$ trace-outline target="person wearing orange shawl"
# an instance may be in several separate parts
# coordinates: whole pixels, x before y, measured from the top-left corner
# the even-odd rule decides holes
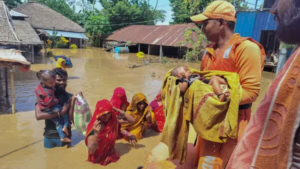
[[[155,117],[155,125],[152,125],[151,128],[155,131],[160,132],[158,133],[162,133],[164,126],[165,122],[165,118],[163,110],[162,100],[161,96],[161,92],[160,90],[156,97],[150,104],[152,110],[153,110]]]
[[[251,168],[260,169],[285,169],[289,168],[293,169],[300,168],[300,131],[299,127],[300,121],[300,47],[298,46],[291,57],[288,60],[278,74],[273,82],[246,129],[244,134],[232,155],[227,166],[228,169],[247,169]],[[300,0],[277,0],[270,11],[275,14],[278,25],[276,33],[279,39],[284,42],[290,44],[300,44]]]
[[[237,143],[242,136],[243,132],[249,121],[251,116],[251,106],[258,96],[260,89],[260,82],[264,65],[265,55],[264,48],[257,42],[250,38],[246,38],[242,37],[238,34],[234,34],[236,15],[235,7],[227,1],[216,0],[209,4],[201,14],[190,17],[193,22],[203,24],[202,31],[211,43],[206,47],[201,64],[200,71],[219,71],[234,72],[238,74],[240,79],[242,97],[241,97],[238,115],[238,129],[237,138],[233,139],[228,139],[226,143],[215,143],[198,137],[197,149],[196,153],[195,164],[199,168],[206,166],[206,168],[225,168],[226,165]]]
[[[85,142],[88,148],[88,161],[99,164],[105,166],[111,162],[115,162],[119,160],[119,156],[115,149],[115,142],[116,142],[119,130],[118,128],[119,124],[116,116],[113,112],[113,108],[108,100],[102,100],[98,101],[92,118],[90,122],[87,127],[86,136]]]
[[[131,102],[127,109],[126,114],[130,115],[135,119],[135,123],[126,123],[121,125],[121,132],[123,135],[125,140],[130,141],[128,142],[134,145],[135,145],[137,141],[143,138],[143,134],[154,122],[154,115],[152,111],[144,94],[140,93],[136,93],[133,97]]]

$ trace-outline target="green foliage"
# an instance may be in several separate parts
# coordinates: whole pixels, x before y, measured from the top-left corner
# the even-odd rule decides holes
[[[23,3],[22,2],[21,0],[5,0],[5,4],[10,8],[13,8]]]
[[[99,46],[100,44],[100,36],[102,35],[106,35],[110,33],[111,32],[111,28],[110,24],[108,20],[103,14],[99,13],[97,14],[99,15],[92,15],[88,17],[85,26],[86,32],[90,35],[92,40],[92,44],[95,46]]]
[[[55,30],[53,30],[52,36],[49,36],[49,38],[52,42],[51,47],[59,48],[63,48],[67,47],[68,41],[69,40],[67,40],[63,37],[57,36],[57,31]]]
[[[184,57],[186,60],[187,61],[197,61],[200,59],[202,59],[198,57],[203,55],[202,54],[204,50],[202,46],[201,47],[202,41],[206,41],[204,34],[202,33],[200,29],[196,28],[188,28],[184,33],[185,40],[181,42],[180,43],[181,46],[185,46],[186,45],[191,46],[191,48],[186,50],[188,51],[186,53],[184,56]],[[191,37],[195,37],[195,33],[198,38],[199,39],[195,40]]]
[[[209,3],[213,2],[215,0],[169,0],[172,8],[173,14],[173,22],[170,24],[177,24],[188,23],[192,22],[190,19],[191,16],[201,13]],[[237,10],[240,11],[248,10],[248,8],[245,2],[247,1],[245,0],[235,0],[235,5]],[[229,2],[233,4],[234,0],[228,0]]]
[[[68,18],[71,19],[71,20],[76,22],[76,16],[75,12],[69,5],[65,0],[36,0],[39,2],[58,12]]]
[[[150,5],[148,0],[99,0],[102,5],[104,9],[103,10],[104,14],[107,16],[110,23],[112,27],[112,31],[114,31],[121,28],[132,24],[139,25],[153,25],[158,21],[162,21],[163,23],[165,16],[165,11],[159,10],[155,10]]]

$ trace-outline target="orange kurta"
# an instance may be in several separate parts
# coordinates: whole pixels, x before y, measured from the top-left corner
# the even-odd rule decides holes
[[[264,66],[265,52],[262,46],[253,40],[249,38],[241,38],[238,34],[234,34],[231,39],[223,50],[219,52],[218,56],[215,55],[214,44],[210,44],[206,49],[201,65],[201,70],[218,70],[238,73],[240,79],[240,83],[242,87],[242,96],[240,101],[240,105],[243,105],[253,103],[259,95],[260,87],[261,74]],[[250,119],[251,115],[251,108],[243,108],[239,110],[238,121],[239,126],[238,135],[238,139],[230,139],[224,144],[215,143],[199,138],[197,150],[196,154],[195,165],[198,165],[198,168],[208,167],[209,168],[224,168],[226,165],[238,141],[241,137]]]

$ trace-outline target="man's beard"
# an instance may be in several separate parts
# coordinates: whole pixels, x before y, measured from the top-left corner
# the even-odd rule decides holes
[[[56,85],[55,88],[55,92],[60,93],[65,93],[66,91],[65,92],[66,86],[64,85]]]
[[[286,12],[282,14],[281,18],[278,18],[278,16],[276,16],[278,19],[278,27],[276,32],[279,39],[284,42],[290,44],[299,44],[300,42],[300,12],[299,7],[291,6]]]

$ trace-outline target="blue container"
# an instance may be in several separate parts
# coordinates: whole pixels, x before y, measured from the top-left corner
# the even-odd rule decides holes
[[[114,51],[116,52],[114,53],[129,53],[129,48],[127,47],[115,47]]]

